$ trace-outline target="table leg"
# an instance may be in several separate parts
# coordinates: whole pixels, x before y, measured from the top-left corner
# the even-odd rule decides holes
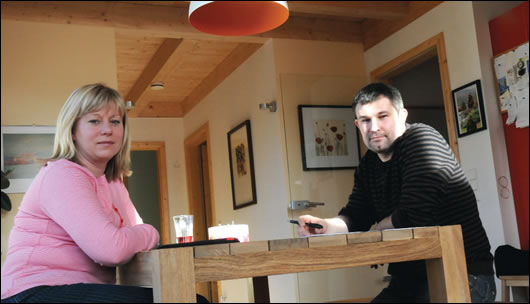
[[[506,285],[506,280],[501,280],[501,301],[506,303],[510,302],[510,287]]]
[[[445,226],[439,228],[439,237],[443,256],[439,259],[432,259],[426,261],[427,270],[431,302],[471,302],[470,296],[466,262],[465,257],[462,234],[460,226]]]
[[[154,302],[175,303],[183,303],[196,302],[195,272],[193,250],[192,246],[183,248],[175,248],[153,251],[152,269],[153,279],[153,292]]]
[[[268,281],[268,277],[266,276],[262,276],[264,277],[253,277],[253,282],[254,302],[257,303],[270,303],[269,288]]]

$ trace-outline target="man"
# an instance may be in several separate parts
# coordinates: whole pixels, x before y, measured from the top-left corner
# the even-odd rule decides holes
[[[382,83],[373,83],[363,88],[355,97],[352,104],[356,117],[355,122],[368,149],[355,173],[355,183],[347,205],[341,209],[337,218],[322,219],[308,215],[300,216],[298,232],[302,236],[306,235],[328,233],[345,233],[349,231],[367,231],[375,223],[375,230],[410,227],[451,225],[461,224],[462,228],[472,302],[491,302],[495,300],[496,290],[493,274],[493,257],[490,251],[490,245],[480,219],[473,190],[467,180],[460,165],[443,137],[432,127],[422,124],[406,124],[407,111],[404,107],[401,95],[396,88]],[[388,273],[393,276],[388,286],[372,302],[428,302],[429,298],[425,264],[423,260],[414,262],[393,263],[388,266]],[[310,228],[304,223],[318,223],[324,227],[320,229]]]

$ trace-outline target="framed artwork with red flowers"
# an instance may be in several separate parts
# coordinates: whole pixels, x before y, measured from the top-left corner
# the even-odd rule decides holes
[[[351,106],[327,105],[299,105],[298,108],[300,131],[302,160],[304,171],[317,170],[329,170],[352,169],[358,166],[360,158],[359,139],[357,130],[354,124],[354,114]]]

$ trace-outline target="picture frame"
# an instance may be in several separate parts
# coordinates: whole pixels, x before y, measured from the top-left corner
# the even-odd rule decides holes
[[[329,105],[299,105],[298,107],[303,171],[320,170],[333,170],[354,169],[359,165],[360,159],[359,137],[357,129],[354,124],[354,114],[351,106]]]
[[[9,170],[13,170],[9,175],[10,186],[2,191],[8,193],[25,193],[36,175],[44,163],[44,159],[48,158],[52,155],[55,135],[55,126],[1,126],[1,168],[4,173]]]
[[[232,129],[227,134],[228,139],[229,159],[232,190],[233,208],[234,210],[248,206],[253,204],[257,204],[257,200],[255,178],[253,153],[250,120],[246,120]]]
[[[458,137],[464,137],[475,133],[487,129],[487,125],[485,115],[484,103],[482,95],[481,84],[480,80],[475,80],[456,89],[452,90],[453,102],[455,113],[455,120]]]

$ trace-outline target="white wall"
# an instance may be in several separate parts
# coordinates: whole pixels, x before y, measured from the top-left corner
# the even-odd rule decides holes
[[[501,213],[500,197],[496,182],[497,174],[509,176],[505,147],[504,137],[500,135],[499,124],[500,114],[498,108],[492,80],[491,59],[487,53],[488,45],[484,44],[486,13],[501,9],[498,2],[480,4],[479,7],[489,6],[487,10],[480,9],[476,22],[472,1],[446,1],[441,4],[404,28],[365,52],[367,72],[371,71],[435,35],[440,32],[444,33],[451,90],[478,79],[482,80],[483,93],[486,110],[488,130],[458,139],[462,167],[468,178],[475,187],[480,215],[490,241],[492,252],[499,246],[508,243],[517,243],[517,230],[513,206],[507,206],[511,202],[502,201],[503,206]],[[500,136],[492,140],[491,135]]]
[[[102,82],[112,87],[117,87],[117,79],[114,31],[109,29],[26,22],[9,21],[1,20],[1,125],[55,125],[58,113],[69,95],[75,88],[89,83]],[[7,250],[8,237],[23,194],[9,194],[12,202],[12,210],[8,212],[1,210],[1,232],[2,264],[4,263]]]
[[[498,180],[501,177],[506,177],[508,181],[509,196],[505,198],[499,195],[499,199],[504,231],[505,243],[520,249],[520,241],[518,236],[517,221],[515,213],[515,207],[511,182],[502,117],[499,112],[499,108],[496,87],[496,81],[492,63],[493,53],[488,22],[500,15],[519,5],[525,1],[473,1],[473,7],[479,55],[482,84],[483,93],[487,101],[485,105],[488,119],[488,129],[491,141],[491,147],[493,154],[495,174]]]
[[[245,224],[249,225],[250,241],[289,238],[290,228],[287,222],[287,182],[284,174],[283,147],[280,124],[281,112],[272,113],[267,110],[259,110],[259,104],[276,100],[277,96],[273,48],[271,40],[259,49],[184,117],[185,138],[190,135],[205,123],[209,122],[211,142],[214,205],[214,211],[218,224],[229,224],[233,221],[237,224]],[[257,199],[257,203],[237,210],[233,210],[228,149],[227,132],[247,119],[251,121],[251,133],[254,152],[254,159]],[[253,298],[247,287],[247,280],[222,281],[222,295],[225,302],[247,302]],[[293,282],[280,277],[269,277],[271,301],[290,302],[295,301],[293,288],[281,289],[287,286],[293,286]]]

